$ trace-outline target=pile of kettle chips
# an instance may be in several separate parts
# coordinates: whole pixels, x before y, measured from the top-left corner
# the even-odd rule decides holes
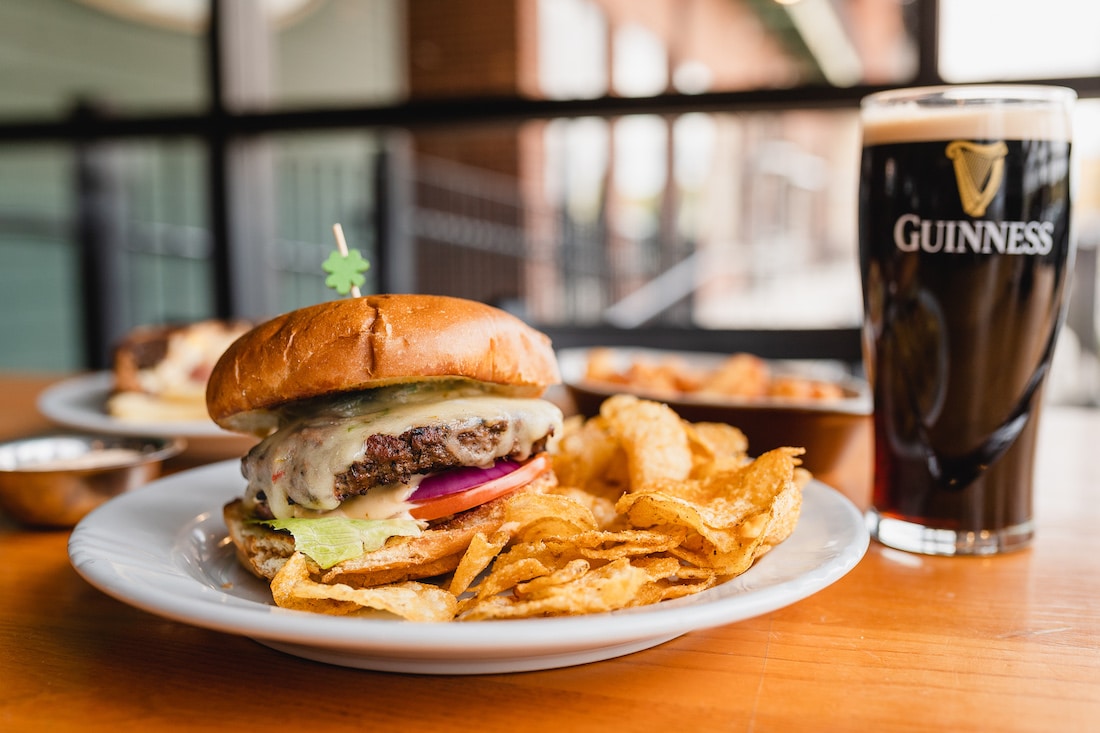
[[[746,438],[737,428],[717,423],[687,423],[665,404],[618,394],[604,401],[599,415],[590,419],[570,418],[552,456],[559,486],[546,493],[518,492],[505,499],[505,521],[495,533],[476,535],[454,572],[435,583],[411,581],[372,587],[355,587],[353,578],[321,577],[314,563],[299,552],[293,556],[271,582],[272,595],[278,606],[336,615],[387,613],[412,621],[507,619],[596,613],[659,602],[697,593],[746,571],[755,561],[791,534],[800,514],[802,490],[811,475],[799,466],[802,448],[780,448],[751,459]]]

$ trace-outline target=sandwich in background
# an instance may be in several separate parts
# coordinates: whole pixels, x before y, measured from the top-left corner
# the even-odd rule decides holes
[[[231,343],[250,329],[250,322],[209,319],[195,323],[141,326],[132,330],[115,347],[112,369],[116,385],[107,402],[107,413],[121,420],[143,422],[209,421],[205,400],[206,384],[214,365]]]

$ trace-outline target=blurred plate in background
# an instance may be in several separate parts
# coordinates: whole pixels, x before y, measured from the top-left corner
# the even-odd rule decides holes
[[[204,454],[212,458],[242,456],[258,439],[223,430],[211,420],[167,421],[147,421],[123,420],[109,414],[106,409],[106,402],[113,388],[113,375],[105,371],[86,374],[61,381],[49,387],[38,398],[38,409],[43,415],[62,426],[113,435],[141,435],[187,438],[188,453]]]

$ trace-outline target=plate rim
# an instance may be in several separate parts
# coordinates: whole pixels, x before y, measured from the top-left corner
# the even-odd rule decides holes
[[[176,436],[188,438],[219,438],[234,439],[242,437],[223,429],[212,421],[122,421],[104,412],[89,410],[82,402],[100,397],[106,398],[111,390],[114,378],[112,372],[104,370],[86,373],[66,378],[47,386],[37,397],[37,409],[46,417],[63,426],[115,435],[135,435]]]
[[[811,570],[772,586],[705,599],[718,588],[678,601],[608,613],[566,617],[429,624],[397,620],[332,617],[257,603],[205,585],[184,566],[195,558],[172,557],[180,533],[202,516],[220,523],[220,507],[242,489],[229,478],[239,462],[228,460],[170,475],[114,499],[91,512],[74,528],[68,543],[70,562],[79,575],[102,592],[143,611],[191,625],[276,643],[273,647],[299,646],[410,662],[468,659],[472,653],[497,660],[559,656],[649,639],[661,641],[693,631],[741,621],[791,605],[833,584],[856,566],[865,554],[870,540],[860,511],[841,492],[815,480],[805,488],[810,506],[823,502],[846,520],[847,542]],[[112,527],[133,513],[146,517],[148,508],[158,509],[167,532],[146,528],[131,533],[120,543]],[[145,573],[157,573],[158,583],[145,585],[126,579],[137,563]],[[755,567],[719,587],[748,580]],[[757,563],[764,563],[782,548],[782,544]],[[374,661],[367,668],[385,668]],[[170,595],[183,589],[183,596]]]

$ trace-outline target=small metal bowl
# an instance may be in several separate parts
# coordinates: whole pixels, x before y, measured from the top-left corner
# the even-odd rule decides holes
[[[89,512],[112,497],[145,484],[160,474],[164,460],[180,453],[186,444],[182,438],[158,438],[92,435],[75,433],[60,433],[33,437],[0,443],[0,512],[25,525],[40,527],[71,527]]]

